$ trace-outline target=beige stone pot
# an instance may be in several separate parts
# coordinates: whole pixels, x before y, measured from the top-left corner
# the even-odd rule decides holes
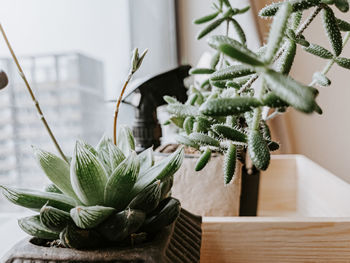
[[[198,172],[194,170],[195,165],[200,155],[186,155],[182,165],[178,172],[174,176],[174,184],[172,190],[172,196],[180,200],[182,207],[195,214],[203,216],[239,216],[239,211],[241,188],[241,163],[237,162],[235,179],[228,185],[224,186],[224,181],[223,170],[224,160],[222,155],[212,156],[210,161],[202,171]]]

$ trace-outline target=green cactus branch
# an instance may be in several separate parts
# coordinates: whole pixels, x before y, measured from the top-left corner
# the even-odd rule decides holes
[[[42,111],[38,101],[35,96],[26,77],[12,48],[10,44],[6,34],[1,24],[0,25],[0,30],[2,35],[9,50],[14,61],[19,72],[20,76],[24,82],[28,92],[29,93],[32,100],[39,115],[40,119],[49,135],[55,147],[60,155],[62,159],[68,162],[67,158],[63,152],[56,139]]]

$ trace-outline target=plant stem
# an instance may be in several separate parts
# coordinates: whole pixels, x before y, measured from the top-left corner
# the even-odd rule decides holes
[[[22,69],[16,56],[10,44],[3,28],[1,24],[0,25],[0,30],[3,37],[9,50],[14,61],[18,69],[20,75],[23,80],[28,91],[35,106],[41,120],[48,133],[56,148],[63,160],[68,161],[57,141],[45,118],[38,101],[37,100]]]
[[[254,74],[248,81],[248,82],[245,83],[238,92],[240,94],[246,90],[246,89],[250,88],[255,81],[259,78],[259,75],[258,74]]]
[[[133,73],[131,70],[127,77],[127,80],[125,82],[119,97],[117,103],[114,115],[114,123],[113,127],[114,127],[113,137],[113,141],[116,146],[117,142],[117,124],[119,109],[122,99],[122,98],[127,86],[131,79],[133,75]]]
[[[296,36],[298,36],[302,35],[302,34],[309,26],[319,13],[322,9],[321,5],[320,7],[319,5],[311,14],[308,18],[301,26],[296,32]]]

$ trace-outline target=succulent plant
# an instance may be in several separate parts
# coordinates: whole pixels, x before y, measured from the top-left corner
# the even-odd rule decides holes
[[[273,17],[267,43],[255,51],[248,49],[244,31],[234,17],[249,10],[249,6],[243,9],[233,8],[228,0],[215,0],[213,4],[214,12],[194,21],[195,24],[208,24],[198,35],[199,40],[222,24],[226,26],[226,35],[215,35],[208,38],[208,45],[215,50],[208,68],[194,68],[190,70],[190,74],[204,76],[197,78],[189,88],[189,96],[187,102],[183,104],[170,97],[164,97],[168,104],[167,109],[171,116],[169,121],[180,128],[177,141],[181,144],[198,149],[202,154],[195,167],[197,171],[203,169],[210,160],[211,152],[217,152],[225,155],[224,175],[224,183],[229,183],[234,177],[235,168],[237,159],[245,162],[246,151],[254,166],[259,170],[267,170],[270,160],[270,152],[279,149],[279,143],[272,141],[267,121],[284,112],[290,107],[307,114],[315,112],[322,114],[322,110],[316,102],[318,91],[317,87],[330,85],[331,81],[326,75],[335,63],[344,68],[350,69],[350,59],[341,56],[342,51],[350,37],[350,23],[335,17],[333,9],[337,8],[342,12],[349,12],[349,0],[330,1],[326,0],[288,0],[272,4],[265,7],[258,13],[263,17]],[[307,85],[300,83],[289,76],[298,47],[313,55],[328,60],[326,67],[320,72],[315,72],[311,83]],[[312,43],[302,35],[318,14],[322,14],[323,23],[326,35],[330,42],[331,50]],[[310,15],[302,22],[302,15],[310,8],[314,9]],[[230,25],[238,39],[230,38]],[[346,32],[343,38],[341,31]]]

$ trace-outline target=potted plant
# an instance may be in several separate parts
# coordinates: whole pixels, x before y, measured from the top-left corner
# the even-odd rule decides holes
[[[135,153],[135,142],[131,130],[127,127],[117,128],[118,112],[124,91],[133,75],[139,68],[148,50],[139,55],[137,48],[133,52],[130,71],[117,103],[114,118],[114,127],[113,140],[104,136],[96,147],[77,140],[72,157],[66,156],[61,149],[48,124],[3,30],[0,24],[0,29],[16,64],[44,124],[61,157],[33,146],[36,161],[52,183],[43,191],[22,189],[1,185],[3,195],[12,203],[36,211],[35,215],[19,219],[18,225],[33,238],[23,240],[11,250],[4,259],[5,262],[113,262],[161,262],[175,258],[186,260],[199,261],[200,235],[200,219],[181,209],[179,200],[171,197],[172,176],[180,167],[183,159],[184,151],[180,148],[167,158],[155,164],[151,148],[139,154]],[[7,84],[6,73],[0,73],[0,84],[2,88]],[[182,225],[186,221],[194,226]]]
[[[319,87],[329,86],[332,82],[326,75],[334,64],[350,70],[350,59],[342,57],[342,51],[350,37],[349,32],[342,36],[342,31],[350,31],[350,23],[337,18],[332,10],[336,8],[343,12],[349,12],[349,2],[345,0],[292,0],[270,4],[259,12],[261,17],[273,18],[267,43],[254,51],[247,48],[245,32],[234,17],[247,11],[249,7],[242,9],[233,8],[228,0],[218,0],[213,2],[214,12],[193,22],[197,24],[208,23],[198,35],[200,39],[221,25],[226,25],[226,35],[209,36],[208,43],[214,52],[210,65],[205,68],[193,68],[189,74],[203,76],[200,82],[195,81],[190,88],[188,101],[183,104],[170,97],[164,97],[168,104],[167,109],[171,116],[170,121],[179,127],[180,131],[176,138],[179,143],[196,150],[201,153],[193,161],[186,160],[175,181],[173,191],[174,195],[183,202],[183,207],[202,215],[221,216],[238,215],[241,190],[241,174],[254,174],[258,177],[259,171],[268,169],[270,161],[270,152],[279,149],[279,143],[272,141],[268,124],[269,120],[284,112],[290,107],[307,114],[315,113],[322,114],[322,110],[316,101]],[[298,47],[313,55],[327,60],[327,64],[323,70],[313,74],[311,84],[302,84],[289,76]],[[331,49],[323,47],[304,37],[303,33],[318,15],[322,16],[325,32],[330,43]],[[199,176],[188,172],[189,169],[200,171],[209,164],[209,170],[204,169]],[[225,191],[234,192],[235,199],[228,199]],[[181,191],[191,180],[191,191]],[[303,16],[308,9],[313,9],[312,13],[303,20]],[[231,38],[231,28],[238,39]],[[195,200],[188,197],[196,192]],[[216,211],[211,210],[213,206],[218,207]],[[257,192],[248,194],[257,196]],[[223,172],[218,171],[222,166]],[[225,189],[224,184],[230,186]]]

